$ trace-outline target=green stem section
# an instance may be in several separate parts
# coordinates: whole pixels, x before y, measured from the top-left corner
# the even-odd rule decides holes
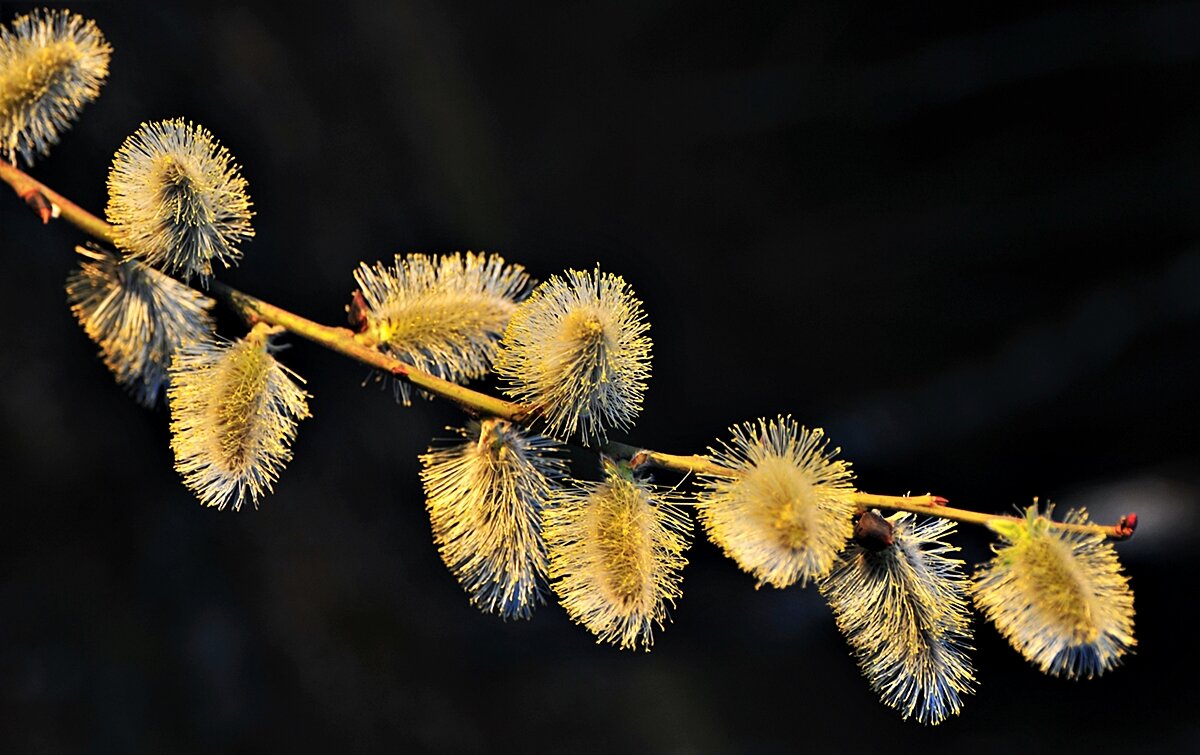
[[[472,414],[502,418],[520,424],[527,424],[536,414],[533,407],[503,400],[434,376],[383,353],[349,329],[322,325],[216,281],[210,281],[211,289],[250,322],[278,326],[336,352],[405,380],[427,392],[454,402]],[[60,217],[96,239],[113,244],[113,227],[4,160],[0,158],[0,177],[47,223],[51,218]],[[945,499],[931,495],[909,497],[879,495],[856,492],[855,499],[861,508],[911,512],[985,526],[996,521],[1023,521],[1018,517],[987,514],[945,506]],[[604,450],[611,455],[629,459],[631,468],[655,467],[679,472],[709,476],[730,477],[737,474],[706,456],[669,454],[610,442]],[[1137,518],[1131,514],[1114,525],[1052,523],[1062,530],[1100,534],[1113,539],[1125,539],[1133,534]]]

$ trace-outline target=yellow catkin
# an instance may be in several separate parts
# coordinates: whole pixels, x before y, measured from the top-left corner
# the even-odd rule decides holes
[[[216,303],[211,299],[138,261],[118,259],[106,252],[80,247],[76,249],[82,256],[80,266],[68,278],[66,289],[71,310],[89,337],[99,346],[104,363],[141,404],[150,408],[156,404],[166,383],[171,359],[178,349],[201,341],[211,336],[214,324],[209,311]]]
[[[599,642],[608,642],[624,649],[651,649],[654,625],[662,627],[669,609],[681,595],[682,570],[687,561],[682,555],[688,544],[689,521],[683,511],[647,484],[627,478],[611,467],[602,483],[581,483],[557,493],[544,515],[544,533],[549,553],[549,571],[553,589],[570,617],[596,635]]]
[[[256,504],[269,491],[290,458],[298,420],[308,417],[307,394],[292,380],[292,374],[276,361],[270,352],[267,334],[257,329],[238,342],[206,341],[179,349],[172,363],[168,396],[171,413],[171,445],[176,457],[176,466],[188,488],[194,492],[204,505],[222,508],[230,504],[238,510],[247,498]]]
[[[547,583],[547,555],[542,533],[542,510],[567,468],[562,447],[552,440],[530,433],[504,420],[490,419],[458,433],[466,439],[449,447],[429,451],[420,457],[426,501],[435,541],[444,562],[469,594],[472,603],[482,610],[506,618],[528,618],[536,607],[544,602]]]
[[[840,556],[833,570],[818,585],[832,608],[838,626],[847,639],[865,677],[884,703],[898,710],[904,718],[915,717],[920,723],[937,724],[960,711],[963,696],[974,691],[975,677],[969,656],[971,635],[969,605],[961,560],[947,557],[959,549],[946,542],[956,526],[949,520],[927,519],[919,523],[911,513],[892,516],[892,544],[873,551],[853,542]]]
[[[1022,522],[1001,522],[994,526],[1002,541],[993,547],[995,556],[977,569],[971,589],[975,604],[1019,653],[1045,673],[1072,678],[1098,676],[1119,664],[1124,656],[1135,647],[1133,596],[1112,545],[1101,534],[1070,532],[1052,526],[1049,519],[1053,506],[1043,514],[1036,504],[1028,508]],[[1081,524],[1089,522],[1086,512],[1072,510],[1063,521]]]
[[[428,373],[459,383],[485,376],[490,369],[499,339],[519,302],[528,294],[529,279],[521,265],[507,265],[501,256],[468,253],[437,256],[418,254],[396,255],[393,265],[361,265],[355,273],[365,306],[364,316],[366,333],[387,353]],[[411,388],[403,380],[394,382],[398,398],[408,404]]]
[[[642,305],[621,277],[596,270],[591,272],[568,270],[563,277],[553,276],[536,288],[527,301],[517,308],[504,334],[496,359],[495,370],[507,383],[507,395],[536,406],[549,434],[562,439],[581,433],[585,441],[604,441],[610,428],[629,429],[639,413],[650,372],[652,346]]]
[[[188,278],[195,276],[205,279],[212,275],[214,262],[230,268],[243,255],[238,245],[253,237],[251,202],[239,166],[208,130],[180,119],[143,123],[135,133],[127,138],[115,155],[109,172],[106,214],[118,249],[152,266]]]
[[[713,462],[732,471],[729,477],[702,477],[703,490],[697,500],[698,513],[709,537],[744,570],[756,577],[759,583],[783,588],[798,582],[803,585],[828,573],[853,530],[852,518],[856,507],[853,497],[852,476],[848,463],[832,458],[838,451],[827,451],[823,431],[805,429],[788,416],[732,427],[733,442],[711,450]]]
[[[10,162],[18,155],[30,166],[37,155],[45,155],[77,118],[82,108],[97,97],[108,72],[111,48],[93,22],[68,11],[42,9],[17,17],[9,27],[0,27],[0,149]]]

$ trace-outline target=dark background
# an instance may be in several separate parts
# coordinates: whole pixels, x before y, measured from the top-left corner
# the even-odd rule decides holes
[[[872,493],[937,492],[966,507],[1005,511],[1041,495],[1108,521],[1137,510],[1142,530],[1119,550],[1137,595],[1139,648],[1121,669],[1090,683],[1044,678],[981,622],[977,637],[979,689],[960,716],[934,729],[905,722],[874,699],[814,589],[761,590],[702,537],[691,549],[682,602],[650,655],[598,646],[555,605],[510,624],[476,612],[436,556],[422,502],[416,455],[460,417],[442,401],[402,408],[364,380],[364,367],[296,339],[282,359],[308,380],[315,417],[301,425],[293,462],[258,512],[203,509],[173,472],[164,411],[144,412],[115,385],[65,307],[62,285],[82,235],[60,222],[43,229],[12,195],[0,201],[0,496],[0,748],[8,752],[310,750],[629,752],[1012,751],[1196,751],[1194,623],[1200,359],[1199,3],[1006,3],[993,10],[843,3],[575,3],[349,2],[306,9],[214,3],[77,3],[115,46],[109,84],[34,175],[100,213],[110,155],[141,121],[181,116],[207,125],[242,162],[257,212],[257,237],[225,281],[323,322],[341,323],[355,265],[409,251],[496,250],[542,279],[571,265],[622,273],[646,303],[655,342],[655,370],[634,442],[676,452],[700,452],[732,423],[784,412],[827,430]],[[986,558],[987,534],[971,527],[959,535],[968,562]],[[4,20],[33,6],[0,2]]]

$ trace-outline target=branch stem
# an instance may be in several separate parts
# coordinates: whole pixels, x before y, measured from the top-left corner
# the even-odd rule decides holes
[[[113,244],[113,227],[103,220],[90,213],[22,171],[14,165],[0,158],[0,178],[10,185],[18,196],[38,212],[35,203],[44,200],[52,209],[52,215],[41,214],[42,223],[47,223],[51,217],[60,217],[96,239]]]
[[[859,507],[864,510],[874,508],[891,511],[904,511],[948,519],[959,522],[987,526],[992,523],[1002,521],[1023,522],[1023,517],[993,514],[950,507],[946,498],[930,494],[918,496],[894,496],[873,494],[856,491],[853,496]],[[608,448],[612,453],[630,458],[630,467],[636,469],[651,467],[711,477],[733,478],[738,475],[735,471],[716,463],[709,457],[697,455],[674,455],[646,449],[635,449],[626,445],[609,443]],[[1111,525],[1052,522],[1055,527],[1065,531],[1095,534],[1122,541],[1132,536],[1137,522],[1136,515],[1130,514],[1122,517],[1117,524]]]
[[[527,422],[532,412],[529,407],[479,392],[425,372],[382,352],[359,339],[354,332],[346,328],[323,325],[216,281],[210,281],[210,289],[248,320],[276,325],[333,351],[407,381],[421,389],[457,404],[474,415],[496,417],[519,423]]]
[[[520,424],[527,424],[536,413],[533,407],[500,399],[431,375],[382,352],[349,329],[323,325],[216,281],[210,281],[211,289],[249,322],[278,326],[331,350],[407,381],[423,390],[456,403],[471,414],[501,418]],[[114,240],[113,227],[4,160],[0,158],[0,177],[47,223],[51,218],[60,217],[94,238],[112,244]],[[994,521],[1021,521],[1019,517],[989,514],[945,506],[946,499],[936,496],[890,496],[855,492],[855,499],[860,507],[911,512],[985,526]],[[629,459],[631,468],[653,467],[713,477],[731,477],[737,474],[703,455],[676,455],[610,442],[605,448],[606,453]],[[1123,517],[1116,525],[1052,523],[1065,531],[1093,533],[1118,540],[1131,537],[1136,526],[1136,514]]]

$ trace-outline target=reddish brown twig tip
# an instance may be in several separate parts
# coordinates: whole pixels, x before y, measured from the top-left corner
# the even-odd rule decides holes
[[[1122,540],[1127,539],[1133,535],[1136,529],[1138,522],[1138,518],[1136,513],[1131,513],[1123,515],[1115,526],[1114,531],[1117,538]]]
[[[949,504],[949,500],[941,496],[930,495],[930,501],[931,505],[936,506],[945,506]]]
[[[54,205],[50,201],[38,188],[31,188],[21,193],[20,196],[25,202],[39,217],[43,224],[48,224],[51,219],[56,216]]]

